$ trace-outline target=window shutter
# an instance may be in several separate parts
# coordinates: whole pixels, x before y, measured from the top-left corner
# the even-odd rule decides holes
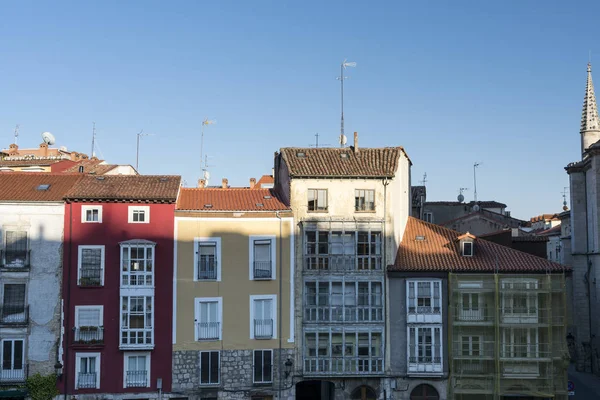
[[[101,326],[100,315],[100,308],[92,309],[87,309],[78,309],[78,326]]]

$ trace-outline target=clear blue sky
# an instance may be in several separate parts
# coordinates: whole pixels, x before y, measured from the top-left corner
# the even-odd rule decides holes
[[[206,116],[218,122],[206,129],[205,148],[210,157],[212,184],[227,176],[231,185],[247,185],[248,178],[271,172],[273,152],[285,146],[309,146],[319,131],[322,143],[335,145],[339,131],[339,64],[345,57],[359,65],[348,71],[345,108],[346,132],[349,138],[358,130],[362,147],[403,145],[413,161],[413,185],[428,175],[428,200],[455,200],[459,187],[468,187],[467,200],[473,197],[473,162],[483,162],[478,171],[478,198],[506,202],[515,217],[526,218],[542,213],[561,211],[563,187],[569,182],[563,166],[580,158],[579,128],[589,50],[597,61],[597,80],[600,84],[600,2],[498,1],[442,2],[292,1],[161,1],[106,1],[40,2],[3,2],[0,9],[0,146],[11,144],[15,124],[21,124],[20,146],[38,146],[42,130],[55,134],[59,146],[90,153],[92,120],[96,122],[100,154],[109,162],[135,164],[136,133],[141,129],[156,135],[142,139],[140,171],[147,174],[181,174],[190,186],[198,180],[201,120]]]

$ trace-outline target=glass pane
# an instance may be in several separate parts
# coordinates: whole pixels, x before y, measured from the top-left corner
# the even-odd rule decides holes
[[[12,369],[12,346],[13,342],[6,339],[3,343],[2,365],[2,369],[8,370]]]

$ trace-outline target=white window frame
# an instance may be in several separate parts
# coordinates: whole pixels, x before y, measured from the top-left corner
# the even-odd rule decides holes
[[[80,286],[81,271],[82,265],[82,251],[85,249],[101,249],[101,262],[100,286],[104,286],[105,264],[105,245],[79,245],[78,248],[77,272],[77,285]]]
[[[268,384],[273,382],[273,377],[274,369],[273,360],[274,362],[273,353],[274,353],[272,349],[254,349],[252,355],[253,359],[253,363],[252,374],[253,383],[258,384]],[[262,360],[264,357],[264,352],[270,352],[271,358],[271,370],[270,379],[264,380],[258,380],[260,381],[255,380],[255,372],[256,364],[255,366],[256,353],[260,351],[262,356],[263,354]],[[264,364],[263,364],[261,372],[264,372]],[[262,373],[263,377],[264,379],[264,373]]]
[[[443,290],[442,285],[443,283],[441,279],[408,279],[406,282],[406,303],[407,323],[442,323],[443,309]],[[418,291],[419,283],[428,283],[430,286],[430,301],[432,312],[430,313],[419,313],[418,298],[419,298]],[[439,312],[433,312],[435,305],[435,283],[437,283],[438,289]],[[410,301],[410,288],[411,284],[414,285],[414,312],[410,311],[411,306]]]
[[[22,341],[22,369],[11,369],[5,371],[22,371],[22,380],[25,381],[27,377],[26,374],[26,366],[28,361],[25,356],[26,352],[27,340],[23,337],[7,337],[0,340],[0,361],[3,361],[4,355],[3,353],[4,349],[4,342],[10,341],[8,342]],[[14,352],[14,342],[12,348],[12,357],[11,364],[14,364],[15,353]],[[0,363],[0,377],[4,372],[3,365]],[[16,378],[11,374],[15,374],[14,373],[10,373],[11,375],[10,378]]]
[[[219,331],[218,329],[219,336],[217,340],[222,340],[223,324],[223,316],[222,297],[202,297],[200,298],[194,298],[194,319],[195,317],[194,326],[194,339],[196,342],[200,340],[203,341],[212,341],[209,339],[199,339],[198,331],[196,323],[200,322],[200,303],[217,302],[217,316],[219,324]]]
[[[79,306],[75,306],[75,327],[78,328],[80,327],[79,322],[79,312],[82,310],[96,310],[96,309],[100,311],[99,325],[97,326],[102,327],[103,325],[103,305],[83,305]]]
[[[138,294],[129,291],[128,294],[120,296],[119,329],[119,348],[133,349],[138,348],[143,349],[154,348],[155,308],[155,296],[141,293],[147,293],[142,291]],[[122,337],[124,329],[131,330],[133,329],[131,328],[123,328],[123,297],[130,299],[134,297],[151,298],[151,328],[133,328],[134,331],[140,329],[144,331],[150,330],[151,334],[151,343],[136,344],[134,343],[122,343]],[[128,318],[131,318],[131,310],[129,307],[132,301],[128,300],[128,306],[127,310]],[[146,321],[146,312],[144,308],[143,312],[144,316],[144,321]]]
[[[84,223],[102,223],[102,205],[82,205],[81,208],[81,222]],[[88,221],[87,218],[87,211],[92,211],[97,209],[98,213],[98,221]]]
[[[376,193],[375,189],[356,188],[354,197],[355,199],[354,211],[358,213],[375,212],[376,210]],[[367,200],[371,192],[373,196],[373,203],[373,208],[371,209],[367,207]],[[360,193],[362,192],[363,204],[363,208],[357,208],[356,203],[356,199],[361,198]]]
[[[80,369],[80,358],[91,358],[93,357],[97,359],[96,364],[96,389],[100,389],[100,382],[101,374],[100,376],[101,366],[101,352],[77,352],[75,359],[75,390],[80,390],[78,387],[78,381]],[[90,388],[82,388],[82,390],[88,389]]]
[[[461,252],[462,256],[467,257],[472,257],[474,254],[474,241],[470,240],[464,240],[462,241],[461,242]],[[471,246],[470,245],[471,250],[470,254],[465,253],[465,244],[467,244],[468,242]]]
[[[120,261],[120,286],[130,288],[151,288],[155,286],[155,270],[156,248],[156,244],[149,241],[139,242],[128,241],[120,243],[119,253]],[[137,274],[133,274],[129,266],[127,271],[123,271],[123,251],[125,248],[129,249],[129,256],[131,261],[131,248],[142,248],[146,249],[151,248],[152,250],[152,270],[150,274],[148,274],[145,270],[141,273]],[[144,276],[144,285],[131,285],[131,279],[132,275],[137,275],[138,278]],[[145,283],[147,274],[152,276],[152,285],[146,285]],[[122,284],[124,275],[128,276],[127,285]],[[145,249],[145,254],[147,257],[147,252]]]
[[[440,324],[424,324],[410,325],[407,326],[407,353],[406,353],[408,369],[408,374],[433,374],[437,375],[443,373],[444,349],[443,326]],[[419,357],[418,353],[420,344],[418,341],[419,337],[419,330],[424,329],[431,329],[431,354],[432,354],[430,363],[424,362],[419,362]],[[410,353],[411,339],[410,330],[415,329],[415,351],[416,363],[410,363]],[[435,353],[434,348],[437,344],[435,341],[435,329],[439,329],[439,341],[440,339],[439,347],[440,363],[434,363]]]
[[[539,358],[539,349],[540,345],[539,340],[539,328],[519,327],[512,327],[510,328],[503,328],[502,333],[501,353],[503,358],[508,359],[514,358],[519,359],[535,359]],[[515,355],[517,351],[514,347],[515,330],[527,330],[527,351],[528,355],[525,357],[518,357]],[[531,341],[533,337],[536,341]]]
[[[460,353],[459,356],[466,357],[476,357],[483,358],[483,335],[460,335],[459,338]],[[479,355],[474,355],[473,352],[474,347],[473,346],[473,340],[476,336],[479,340],[479,346],[478,344]],[[463,345],[465,337],[469,344],[468,354],[464,353]]]
[[[220,385],[221,381],[221,371],[222,373],[221,366],[221,352],[218,350],[208,350],[204,351],[200,351],[199,358],[199,381],[198,381],[200,386],[211,386]],[[218,361],[219,365],[218,370],[218,380],[217,382],[203,383],[202,382],[202,353],[211,353],[215,351],[218,355]]]
[[[329,211],[328,193],[328,189],[324,188],[310,188],[308,189],[307,190],[307,212],[312,213],[317,213],[319,212],[324,213]],[[323,209],[319,209],[319,193],[322,191],[326,192],[325,193],[325,208]],[[311,191],[315,191],[315,199],[314,197],[315,205],[315,209],[310,211],[309,207],[309,203],[310,201],[309,196]]]
[[[150,206],[144,206],[137,205],[133,206],[128,206],[128,223],[141,224],[146,224],[150,223]],[[135,211],[140,212],[138,211],[143,211],[144,213],[144,221],[134,221],[133,215],[134,216]]]
[[[539,357],[539,350],[540,346],[539,339],[539,328],[526,328],[520,327],[518,328],[503,328],[502,334],[501,353],[501,360],[503,365],[502,370],[503,375],[507,377],[536,377],[540,375],[539,366],[539,362],[535,362]],[[514,340],[514,329],[523,329],[527,330],[528,348],[528,357],[513,357],[515,350],[513,346]],[[535,344],[531,344],[532,332],[534,332],[535,338]],[[529,355],[532,346],[534,348],[533,355]],[[510,341],[508,344],[506,340],[507,335],[507,331]]]
[[[273,333],[272,339],[277,339],[277,316],[278,312],[277,307],[277,295],[250,295],[250,339],[255,339],[254,330],[254,302],[257,300],[271,300],[272,304]]]
[[[123,376],[123,388],[127,388],[127,376],[129,356],[130,357],[146,356],[146,368],[147,374],[146,383],[146,387],[150,387],[151,379],[151,368],[150,370],[151,362],[151,352],[126,352],[123,357],[124,361]]]
[[[424,212],[423,217],[425,222],[432,223],[433,223],[433,212],[432,212],[426,211],[428,212]]]
[[[513,322],[522,322],[537,323],[540,311],[537,291],[532,289],[538,289],[539,282],[535,279],[501,279],[501,286],[502,291],[501,296],[501,310],[502,322],[508,323]],[[526,296],[526,303],[527,313],[514,313],[514,299],[515,294],[522,296]],[[521,285],[527,285],[520,293],[505,293],[503,289],[512,289],[514,284]],[[507,311],[505,305],[505,297],[507,297],[511,306],[511,312]],[[535,308],[535,313],[528,313],[531,308]]]
[[[194,248],[193,281],[198,282],[214,282],[215,280],[202,279],[198,279],[198,266],[199,256],[198,252],[200,244],[204,242],[215,242],[216,246],[215,253],[215,258],[217,273],[217,277],[216,281],[219,282],[221,281],[221,267],[222,263],[221,248],[221,237],[194,237]]]
[[[267,240],[271,242],[271,279],[262,279],[260,278],[256,280],[276,280],[276,235],[249,235],[249,280],[255,280],[254,276],[254,242],[257,241],[267,241]],[[217,263],[217,267],[219,266]]]

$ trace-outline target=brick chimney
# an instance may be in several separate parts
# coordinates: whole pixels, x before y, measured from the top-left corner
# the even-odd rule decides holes
[[[44,142],[39,145],[40,152],[40,156],[43,157],[47,157],[48,155],[48,144]]]
[[[250,189],[253,189],[255,187],[256,183],[256,178],[250,178]]]
[[[222,181],[222,188],[225,189],[228,187],[228,180],[227,178],[223,178]]]
[[[357,154],[359,152],[358,143],[358,133],[356,132],[354,132],[354,144],[353,149],[355,154]]]
[[[198,182],[198,188],[205,188],[206,181],[204,180],[206,179],[199,179]]]
[[[18,145],[14,143],[9,145],[9,155],[13,155],[18,154]]]

